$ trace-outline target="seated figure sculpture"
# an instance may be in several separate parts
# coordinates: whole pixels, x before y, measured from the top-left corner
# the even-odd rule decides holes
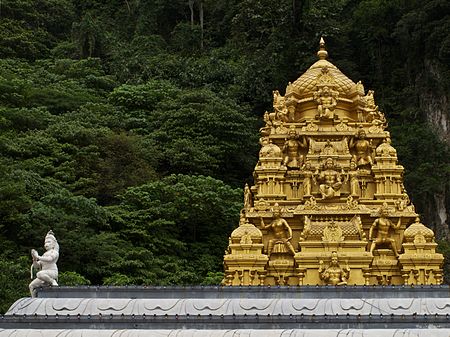
[[[347,266],[344,268],[341,267],[338,261],[338,256],[336,251],[331,252],[331,258],[330,265],[326,268],[324,268],[324,263],[321,259],[319,269],[319,275],[320,279],[324,281],[328,285],[345,285],[347,284],[350,272],[350,268]]]
[[[325,162],[324,168],[320,174],[317,173],[319,182],[323,182],[319,186],[319,190],[322,196],[322,199],[328,199],[332,198],[337,195],[342,186],[342,182],[341,175],[338,171],[335,170],[335,164],[333,158],[327,158]]]
[[[33,280],[29,285],[30,292],[32,297],[36,297],[36,290],[41,287],[48,286],[58,286],[57,280],[58,278],[58,269],[56,264],[58,260],[59,256],[59,246],[53,232],[50,230],[46,235],[44,243],[44,247],[46,251],[41,257],[36,250],[32,249],[31,254],[33,261],[32,266],[35,270],[39,270],[36,275],[36,279]],[[30,276],[33,278],[33,275]]]
[[[394,253],[397,258],[399,255],[396,247],[396,243],[393,238],[389,237],[389,232],[390,228],[396,230],[400,228],[401,222],[401,216],[398,220],[397,224],[395,226],[389,218],[389,209],[386,203],[380,209],[380,214],[379,218],[374,221],[369,231],[369,241],[373,240],[369,251],[371,252],[372,254],[376,246],[386,243],[390,246]],[[377,234],[376,238],[373,238],[373,233],[376,228]]]
[[[319,92],[314,93],[314,97],[318,105],[317,109],[319,118],[332,119],[335,117],[334,110],[337,104],[337,101],[334,94],[330,88],[325,86],[317,91]]]
[[[287,250],[290,254],[295,255],[295,250],[293,246],[290,241],[292,238],[292,230],[288,224],[286,220],[281,217],[281,211],[279,208],[278,204],[275,204],[273,211],[273,216],[274,218],[270,224],[265,225],[264,221],[262,217],[260,218],[261,224],[261,229],[270,229],[273,231],[275,238],[270,240],[268,246],[268,255],[274,252],[280,253]],[[280,249],[279,247],[284,247],[284,249]]]

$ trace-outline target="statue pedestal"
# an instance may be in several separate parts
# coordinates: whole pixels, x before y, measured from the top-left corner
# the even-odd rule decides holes
[[[397,259],[393,251],[389,249],[375,249],[373,253],[374,257],[371,267],[372,273],[377,275],[376,280],[372,278],[372,283],[383,285],[397,284],[401,283],[402,278],[401,277],[400,267]]]
[[[283,252],[274,252],[270,255],[270,259],[269,261],[267,270],[269,275],[274,275],[270,277],[272,277],[274,281],[274,284],[283,286],[284,285],[295,285],[296,282],[292,283],[292,277],[298,276],[292,272],[294,265],[294,260],[292,256],[287,253]],[[291,282],[288,280],[291,279]]]

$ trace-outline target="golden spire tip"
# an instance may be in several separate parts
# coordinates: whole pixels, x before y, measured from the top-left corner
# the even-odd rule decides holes
[[[317,51],[317,56],[322,60],[326,59],[328,55],[328,53],[325,48],[325,42],[322,36],[320,39],[320,44],[319,42],[320,48],[318,52]]]

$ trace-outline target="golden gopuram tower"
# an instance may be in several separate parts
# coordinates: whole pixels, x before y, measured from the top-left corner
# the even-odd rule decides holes
[[[264,113],[265,126],[261,130],[259,159],[254,170],[254,186],[244,188],[244,204],[239,225],[231,234],[224,258],[225,277],[222,284],[231,286],[266,285],[381,285],[442,284],[443,254],[437,254],[433,231],[422,224],[410,200],[403,184],[404,167],[398,164],[397,153],[391,142],[385,117],[374,102],[374,93],[371,89],[366,93],[361,82],[355,83],[347,77],[334,65],[328,61],[324,40],[320,40],[319,60],[294,82],[288,84],[284,97],[277,91],[273,91],[273,111]]]

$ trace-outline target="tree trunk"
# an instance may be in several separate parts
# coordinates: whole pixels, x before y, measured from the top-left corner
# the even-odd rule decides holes
[[[200,0],[199,9],[200,22],[201,34],[201,49],[205,48],[204,47],[204,17],[203,4],[203,0]]]
[[[129,16],[131,14],[131,10],[129,2],[126,0],[125,1],[128,11]]]
[[[194,25],[194,4],[195,0],[189,0],[188,3],[190,9],[191,17],[191,27],[195,26]]]

